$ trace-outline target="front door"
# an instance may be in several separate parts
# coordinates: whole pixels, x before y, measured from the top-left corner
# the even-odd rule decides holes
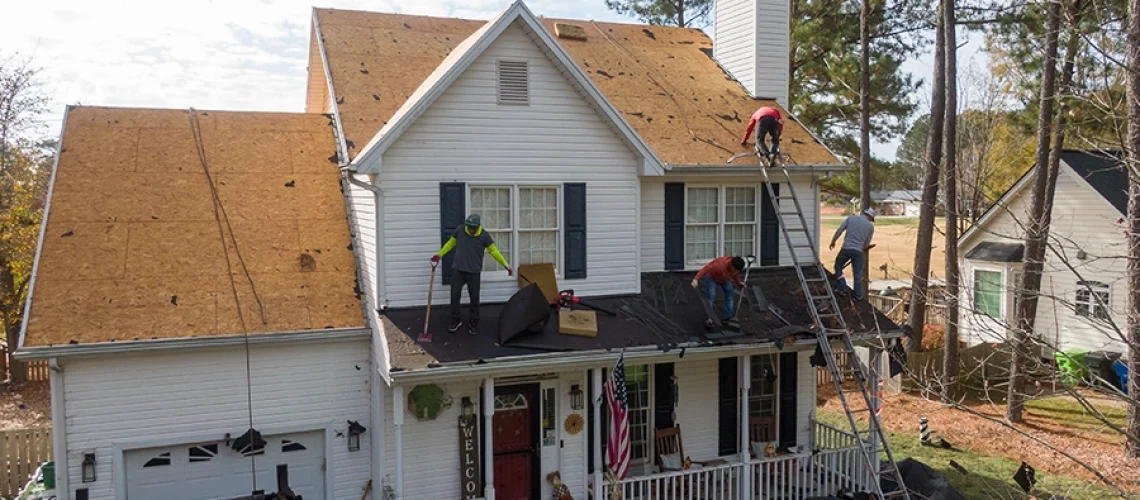
[[[494,484],[497,500],[537,500],[540,491],[538,481],[539,465],[537,452],[539,436],[539,384],[533,384],[495,387],[495,404],[493,420]]]

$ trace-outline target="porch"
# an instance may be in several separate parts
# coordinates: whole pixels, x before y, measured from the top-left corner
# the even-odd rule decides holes
[[[829,425],[813,421],[812,445],[805,451],[790,453],[769,457],[757,457],[750,452],[733,460],[718,459],[704,464],[695,463],[687,470],[660,472],[628,477],[622,481],[605,480],[602,499],[609,499],[617,489],[623,499],[686,500],[722,500],[752,498],[804,499],[835,494],[841,490],[863,491],[873,476],[857,448],[852,434]]]

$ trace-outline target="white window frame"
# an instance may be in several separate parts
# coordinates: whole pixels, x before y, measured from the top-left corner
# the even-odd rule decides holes
[[[976,313],[999,321],[1004,320],[1006,316],[1007,294],[1001,285],[1006,282],[1007,276],[1005,267],[975,266],[972,271],[969,286],[969,293],[971,309]],[[992,316],[978,309],[977,292],[978,272],[995,272],[999,274],[998,282],[999,288],[998,298],[999,304],[997,305],[998,313],[997,317]]]
[[[647,394],[646,401],[646,407],[642,410],[636,411],[646,411],[646,424],[647,426],[645,438],[646,440],[645,444],[646,456],[642,458],[632,458],[633,441],[632,428],[630,433],[631,443],[631,465],[636,465],[646,467],[653,466],[655,453],[654,447],[655,441],[654,437],[655,427],[655,397],[654,392],[655,383],[654,376],[655,370],[653,364],[639,364],[626,366],[627,376],[627,402],[628,400],[628,372],[631,367],[644,367],[646,371],[646,390]],[[633,408],[629,406],[630,420],[632,426],[632,416]]]
[[[717,204],[716,241],[717,251],[713,258],[726,255],[727,250],[725,241],[726,231],[726,225],[744,225],[739,223],[726,223],[726,193],[728,188],[740,188],[753,189],[755,196],[754,221],[752,225],[754,234],[753,245],[750,255],[759,255],[761,232],[761,211],[763,191],[760,184],[735,183],[723,184],[687,183],[683,186],[685,190],[684,203],[684,231],[687,239],[690,224],[688,220],[689,193],[691,189],[703,189],[716,188],[718,192]],[[690,270],[700,269],[712,259],[703,259],[703,263],[689,258],[687,244],[684,250],[685,269]],[[713,224],[708,223],[694,224],[694,226],[708,226]]]
[[[1092,321],[1106,321],[1111,318],[1112,310],[1111,311],[1112,289],[1111,284],[1092,280],[1077,281],[1074,296],[1074,314]],[[1104,294],[1103,306],[1094,298],[1094,294]],[[1085,300],[1081,300],[1082,292],[1088,295]],[[1080,310],[1083,305],[1086,312]]]
[[[503,254],[510,265],[517,268],[519,264],[519,233],[530,232],[552,231],[548,229],[521,229],[520,189],[532,188],[551,189],[556,189],[556,223],[557,227],[556,256],[554,264],[556,278],[561,278],[564,258],[564,234],[565,228],[563,222],[565,215],[562,183],[490,183],[467,183],[465,197],[465,213],[471,214],[472,189],[505,188],[510,189],[511,203],[511,225],[510,232],[511,242],[509,254]],[[483,272],[493,274],[484,279],[495,281],[511,281],[516,278],[503,275],[500,269],[489,269],[485,266]]]

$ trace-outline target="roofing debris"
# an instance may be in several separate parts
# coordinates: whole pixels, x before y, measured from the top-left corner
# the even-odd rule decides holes
[[[751,274],[749,282],[753,287],[769,291],[765,304],[753,303],[751,298],[745,301],[737,315],[740,335],[728,336],[707,330],[704,324],[706,316],[697,291],[689,285],[695,273],[687,272],[644,273],[642,277],[642,294],[622,297],[590,298],[590,306],[613,312],[596,314],[597,336],[561,335],[557,313],[551,310],[545,323],[527,331],[533,320],[529,315],[522,327],[513,326],[506,337],[498,330],[504,304],[484,304],[481,308],[480,334],[476,336],[442,333],[435,336],[432,344],[416,344],[416,335],[423,324],[424,307],[385,311],[384,324],[393,364],[397,371],[427,368],[444,363],[487,361],[491,359],[539,353],[618,349],[653,345],[665,352],[690,343],[706,345],[727,344],[775,343],[780,347],[789,340],[814,339],[802,293],[770,293],[774,290],[790,290],[800,288],[793,268],[768,268]],[[849,326],[856,332],[898,334],[900,328],[867,303],[840,299],[840,303]],[[434,308],[430,324],[446,325],[450,312],[443,308]],[[717,311],[722,305],[722,298],[717,299]]]
[[[723,164],[732,155],[746,150],[738,144],[744,128],[742,121],[761,106],[778,106],[774,101],[754,99],[711,58],[712,42],[700,29],[680,28],[572,20],[542,19],[544,25],[665,164]],[[486,23],[481,21],[327,9],[315,10],[335,90],[342,97],[338,102],[346,137],[362,145],[373,137],[454,48]],[[839,161],[795,120],[785,119],[783,150],[798,164],[839,165]],[[361,150],[349,148],[352,158]],[[360,67],[368,67],[372,71],[362,74]]]
[[[188,111],[77,107],[68,111],[25,337],[25,346],[38,346],[234,334],[244,333],[229,280],[232,274],[249,333],[364,326],[360,302],[354,295],[355,267],[338,170],[324,159],[336,147],[329,118],[323,115],[198,111],[202,141],[213,181],[233,233],[220,231],[207,178],[200,161]],[[239,248],[245,266],[233,259]],[[231,259],[227,272],[226,249]]]

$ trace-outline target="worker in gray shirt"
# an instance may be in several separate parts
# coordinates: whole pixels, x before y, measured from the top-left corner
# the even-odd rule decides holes
[[[431,257],[431,262],[439,262],[444,255],[455,248],[456,254],[452,267],[453,271],[451,282],[451,313],[452,319],[449,331],[453,333],[459,330],[463,325],[460,309],[461,296],[463,287],[467,287],[469,296],[468,333],[476,336],[479,317],[481,276],[485,251],[490,253],[495,260],[506,269],[509,276],[513,274],[513,270],[499,250],[489,233],[481,227],[481,217],[477,214],[470,214],[462,225],[456,228],[453,234],[436,254]]]
[[[837,229],[830,244],[829,248],[834,249],[837,241],[841,234],[846,233],[840,252],[837,254],[834,271],[837,276],[841,275],[845,266],[849,263],[853,266],[853,287],[855,299],[862,299],[862,275],[866,261],[866,252],[875,246],[871,243],[874,233],[874,222],[876,214],[873,209],[867,209],[862,214],[852,215],[846,218]]]

